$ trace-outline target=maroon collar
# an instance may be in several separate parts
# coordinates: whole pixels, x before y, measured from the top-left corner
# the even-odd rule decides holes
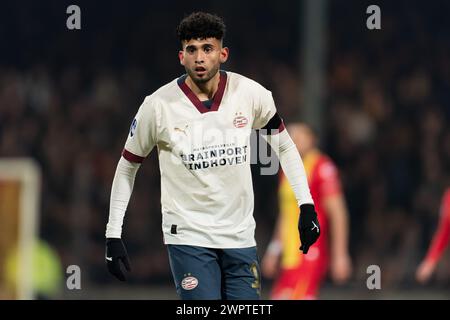
[[[212,111],[217,111],[220,105],[224,93],[227,80],[227,73],[224,71],[220,71],[220,76],[219,81],[218,88],[213,98],[213,104],[209,109],[203,105],[203,104],[185,82],[186,76],[180,78],[177,82],[180,88],[189,99],[194,105],[200,113],[204,113]]]

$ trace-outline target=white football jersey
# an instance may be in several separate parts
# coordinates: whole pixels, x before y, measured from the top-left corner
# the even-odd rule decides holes
[[[257,245],[254,238],[255,224],[253,216],[254,198],[250,165],[250,137],[252,129],[258,129],[264,127],[277,111],[271,93],[256,82],[236,73],[220,71],[220,82],[210,108],[206,107],[189,88],[184,81],[186,76],[174,80],[145,98],[134,119],[122,154],[128,161],[141,162],[157,145],[161,179],[162,226],[165,244],[180,244],[216,248],[243,248]]]

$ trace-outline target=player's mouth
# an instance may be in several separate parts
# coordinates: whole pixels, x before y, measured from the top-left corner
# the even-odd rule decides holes
[[[196,67],[195,70],[196,74],[200,76],[200,75],[204,75],[206,73],[206,69],[203,67]]]

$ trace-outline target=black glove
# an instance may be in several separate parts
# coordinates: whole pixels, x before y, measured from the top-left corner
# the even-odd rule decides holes
[[[314,208],[314,204],[302,204],[300,207],[300,215],[298,227],[300,235],[301,244],[300,249],[305,255],[308,251],[310,246],[314,244],[319,237],[320,233],[320,226],[317,219],[317,215]]]
[[[106,255],[105,257],[107,265],[108,271],[121,281],[126,281],[126,277],[120,266],[120,261],[122,262],[128,272],[131,270],[130,263],[127,252],[122,239],[118,238],[106,238]]]

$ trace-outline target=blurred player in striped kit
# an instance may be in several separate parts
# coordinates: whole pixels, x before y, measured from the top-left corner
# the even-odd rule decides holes
[[[450,187],[448,187],[445,192],[442,200],[441,205],[440,219],[439,224],[425,258],[419,266],[416,273],[416,279],[421,283],[425,283],[429,280],[433,273],[436,268],[437,264],[449,242],[450,238]]]
[[[330,266],[331,277],[337,283],[343,283],[348,279],[351,273],[351,261],[348,251],[348,216],[344,197],[342,192],[337,169],[329,157],[322,153],[317,147],[316,135],[310,127],[304,124],[296,123],[288,126],[288,130],[301,155],[316,208],[321,229],[321,236],[318,240],[310,249],[308,255],[302,255],[298,249],[300,245],[297,228],[298,214],[296,200],[284,174],[280,175],[279,194],[280,211],[272,240],[268,247],[262,262],[262,272],[267,278],[272,278],[277,275],[271,295],[271,299],[316,299],[321,285]]]

